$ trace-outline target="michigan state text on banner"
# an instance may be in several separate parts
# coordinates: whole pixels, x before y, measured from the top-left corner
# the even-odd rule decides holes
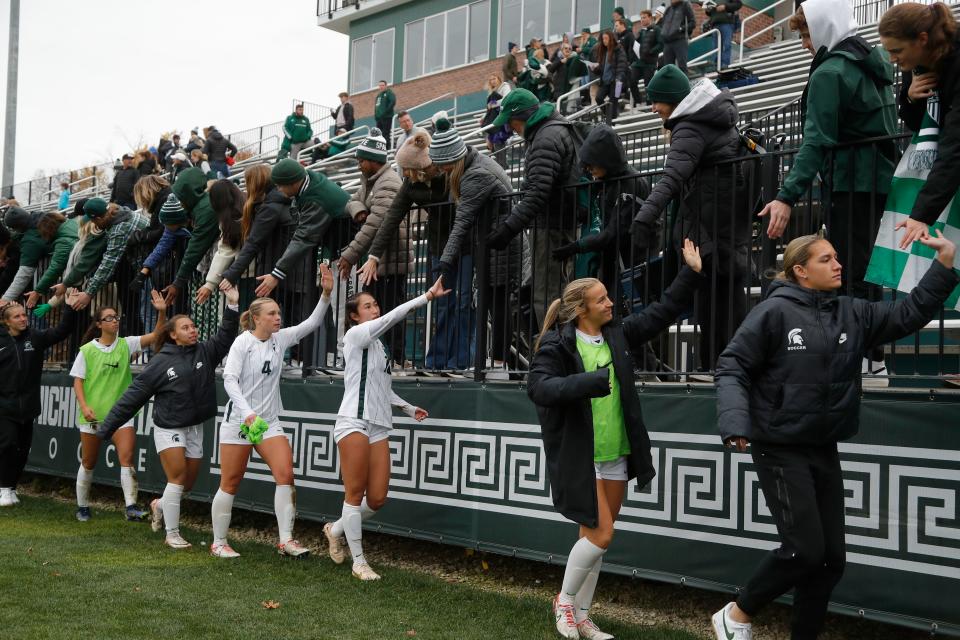
[[[865,279],[872,283],[893,288],[902,292],[911,292],[926,272],[935,258],[936,252],[917,241],[905,250],[899,248],[898,234],[902,234],[904,230],[896,231],[896,226],[910,217],[916,198],[926,181],[937,155],[939,136],[938,120],[939,98],[935,92],[928,101],[921,128],[912,138],[899,163],[894,175]],[[954,243],[960,243],[960,198],[954,197],[931,227],[931,231],[939,230]],[[944,304],[948,308],[960,310],[960,287],[958,287]]]
[[[862,430],[855,440],[840,445],[846,492],[847,570],[833,597],[833,610],[960,636],[960,508],[960,401],[949,395],[905,392],[868,396],[863,403]],[[377,530],[562,564],[578,529],[553,510],[536,412],[524,389],[511,385],[395,380],[396,393],[431,412],[424,424],[399,416],[390,438],[392,479],[388,504],[365,526]],[[777,546],[777,534],[758,484],[751,457],[722,447],[717,433],[714,390],[665,385],[641,388],[641,400],[652,441],[657,476],[647,488],[629,487],[612,545],[604,559],[604,570],[732,593],[746,581],[764,552]],[[281,421],[292,446],[299,517],[314,520],[339,518],[343,497],[338,455],[331,433],[343,391],[342,380],[283,381]],[[71,378],[48,373],[43,390],[43,412],[37,423],[29,464],[32,471],[74,478],[79,462],[79,434],[74,424]],[[142,489],[159,492],[166,483],[153,442],[150,406],[137,417],[136,467]],[[237,507],[273,512],[274,482],[267,466],[255,454],[234,503]],[[218,488],[220,466],[214,421],[204,424],[204,456],[199,478],[188,498],[209,501]],[[99,460],[95,481],[118,485],[118,470]],[[116,466],[116,453],[106,446],[100,455]],[[221,410],[227,396],[218,388]]]

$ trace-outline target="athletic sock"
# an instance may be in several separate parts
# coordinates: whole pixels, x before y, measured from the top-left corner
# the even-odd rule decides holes
[[[365,521],[373,517],[377,512],[368,505],[366,497],[365,496],[362,500],[360,507],[361,513],[361,519]]]
[[[138,496],[138,485],[135,471],[133,467],[121,467],[120,474],[120,478],[126,506],[131,506],[136,505]]]
[[[582,622],[588,618],[599,576],[602,559],[602,557],[597,560],[577,593],[575,600],[575,618],[577,623]]]
[[[366,564],[362,547],[361,507],[344,503],[343,507],[341,520],[344,532],[353,560],[354,565]]]
[[[558,603],[573,605],[577,595],[595,564],[600,560],[605,552],[605,549],[599,547],[590,542],[588,538],[582,537],[571,549],[566,566],[561,590],[558,599]]]
[[[167,483],[161,498],[161,502],[164,519],[164,523],[167,535],[179,533],[179,528],[180,506],[184,487],[181,485]]]
[[[212,502],[211,512],[213,531],[213,545],[225,545],[227,542],[227,534],[229,529],[232,513],[232,507],[235,495],[227,493],[219,488]]]
[[[288,542],[293,537],[292,533],[295,517],[296,510],[295,505],[295,490],[293,485],[277,485],[275,489],[274,506],[278,524],[279,539],[281,544]]]
[[[78,507],[89,507],[89,502],[90,492],[93,476],[93,470],[88,470],[81,464],[77,472],[76,489],[76,497]]]

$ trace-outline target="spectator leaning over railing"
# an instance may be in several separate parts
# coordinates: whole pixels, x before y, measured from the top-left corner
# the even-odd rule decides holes
[[[14,241],[18,243],[20,251],[19,264],[15,271],[15,275],[3,294],[1,304],[6,304],[19,300],[21,295],[27,287],[31,283],[38,264],[51,250],[50,244],[41,237],[37,230],[38,222],[43,214],[39,212],[30,213],[19,207],[13,206],[8,208],[4,215],[3,222],[7,228],[19,235]]]
[[[209,158],[211,171],[216,172],[216,178],[225,178],[230,176],[230,170],[227,161],[228,154],[232,157],[238,153],[237,147],[218,130],[215,126],[211,125],[209,129],[208,137],[202,149],[203,154]]]
[[[106,234],[106,242],[100,263],[92,274],[88,278],[83,290],[78,296],[72,308],[79,310],[86,308],[100,289],[110,281],[116,273],[119,288],[121,292],[133,276],[131,265],[121,262],[129,239],[136,230],[145,228],[148,224],[147,218],[139,213],[112,203],[108,204],[100,198],[93,198],[84,205],[85,216],[94,222]],[[136,333],[136,326],[130,324],[136,316],[132,309],[123,309],[124,313],[132,316],[129,320],[127,327],[134,330],[127,330],[128,335]]]
[[[295,307],[301,315],[313,309],[319,296],[319,289],[316,278],[317,270],[316,249],[324,242],[326,233],[333,220],[345,216],[344,208],[350,196],[337,185],[326,178],[323,174],[307,171],[295,160],[288,158],[277,163],[271,170],[271,178],[278,190],[293,201],[292,212],[296,226],[290,241],[270,272],[257,276],[260,283],[256,290],[257,297],[268,297],[278,284],[285,281],[286,303],[293,304],[292,295],[296,292],[297,300]],[[303,376],[311,375],[315,360],[314,355],[316,336],[312,334],[299,345]],[[290,323],[298,323],[304,319],[289,312],[285,315]],[[272,265],[261,265],[265,270]]]
[[[507,124],[526,141],[522,196],[512,209],[509,216],[488,235],[486,241],[490,249],[504,250],[513,238],[526,229],[532,228],[533,300],[538,327],[542,323],[549,301],[559,297],[570,276],[569,261],[563,262],[558,270],[550,255],[551,250],[575,240],[575,199],[564,193],[564,187],[578,181],[580,177],[580,164],[577,159],[577,142],[571,123],[558,113],[552,103],[540,103],[530,91],[519,89],[511,92],[501,103],[501,113],[493,123],[497,126]]]
[[[335,109],[330,112],[335,122],[335,129],[343,129],[347,131],[353,130],[355,127],[354,108],[349,99],[349,94],[346,92],[340,92],[339,97],[341,104]]]
[[[37,281],[34,290],[28,293],[26,306],[29,310],[35,307],[40,297],[40,292],[46,292],[50,287],[61,279],[66,268],[71,251],[78,242],[79,225],[77,219],[69,219],[57,212],[49,212],[41,217],[37,223],[36,231],[44,242],[51,246],[52,251],[49,263],[46,269]]]
[[[433,164],[429,156],[430,136],[425,130],[417,128],[396,155],[396,163],[403,176],[403,183],[393,203],[384,218],[370,247],[367,261],[357,274],[364,287],[378,279],[379,263],[390,247],[400,246],[401,237],[398,230],[410,228],[410,211],[417,206],[429,206],[425,232],[427,242],[428,260],[441,255],[453,223],[453,205],[449,203],[448,183],[440,169]],[[435,325],[435,335],[425,359],[425,366],[430,369],[464,370],[469,366],[469,345],[464,341],[458,349],[451,351],[436,348],[436,345],[448,345],[450,335],[469,335],[469,327],[457,326],[445,307],[439,307]]]
[[[15,276],[19,263],[19,247],[13,240],[12,235],[4,224],[0,224],[0,290],[5,291]]]
[[[283,125],[284,138],[281,147],[281,151],[285,151],[296,161],[301,150],[307,146],[311,140],[313,133],[310,121],[304,114],[304,108],[303,104],[298,104],[295,108],[294,112],[287,117]]]
[[[929,112],[931,99],[935,94],[938,100],[937,117],[939,132],[937,154],[926,180],[916,197],[910,217],[897,227],[907,229],[900,244],[902,248],[923,237],[929,237],[928,227],[933,224],[960,190],[960,53],[960,36],[955,18],[948,7],[940,2],[929,5],[909,2],[893,6],[884,14],[879,24],[880,39],[892,62],[900,67],[903,75],[899,99],[900,117],[912,131],[919,132],[924,115]]]
[[[654,112],[662,118],[670,140],[663,174],[635,217],[631,232],[633,243],[644,248],[651,247],[656,236],[655,230],[673,200],[681,200],[673,235],[678,251],[680,239],[689,237],[700,247],[705,275],[695,297],[695,313],[700,329],[698,350],[699,368],[704,372],[712,370],[717,358],[746,314],[747,308],[744,291],[749,281],[750,216],[742,167],[731,161],[740,155],[740,137],[737,129],[738,113],[735,99],[729,91],[719,89],[710,81],[700,81],[692,88],[685,74],[676,65],[667,65],[655,74],[647,91]]]
[[[97,228],[93,222],[86,220],[85,216],[80,215],[69,218],[78,224],[78,241],[74,243],[69,253],[65,266],[63,280],[65,282],[71,281],[71,274],[84,252],[88,239],[93,238],[94,244],[100,246],[93,259],[98,260],[105,242],[105,234]],[[39,318],[44,317],[52,309],[60,306],[65,300],[65,287],[58,296],[53,284],[51,284],[42,290],[38,287],[37,291],[31,293],[27,301],[28,305],[39,301],[40,294],[49,296],[46,302],[35,306],[34,315]],[[72,337],[68,352],[73,353],[79,346]],[[77,201],[82,212],[82,206],[88,199],[82,199]],[[75,276],[77,281],[82,280],[83,275]],[[56,282],[56,277],[51,282]]]
[[[74,211],[79,210],[81,214],[73,216],[77,220],[79,227],[78,233],[79,241],[71,252],[62,281],[52,286],[49,292],[51,306],[55,306],[63,301],[67,288],[74,288],[79,286],[88,273],[92,272],[98,265],[106,246],[107,234],[95,224],[92,220],[82,213],[90,199],[80,199]],[[46,296],[48,292],[39,291]],[[57,304],[53,304],[56,297]]]
[[[760,215],[769,217],[768,235],[774,239],[782,236],[790,219],[792,208],[805,194],[819,173],[824,181],[822,198],[829,206],[826,215],[828,236],[843,263],[844,291],[855,297],[876,300],[881,296],[880,288],[865,282],[864,277],[880,223],[894,170],[896,150],[893,141],[851,146],[858,140],[895,135],[897,131],[896,110],[892,88],[893,69],[880,47],[874,47],[857,35],[857,24],[848,0],[806,0],[790,20],[790,28],[800,32],[802,43],[814,56],[808,81],[801,100],[801,111],[805,114],[802,144],[775,200],[767,204]],[[864,373],[886,374],[882,348],[877,348],[863,360]],[[868,384],[885,385],[885,380],[872,379]],[[831,149],[846,142],[845,148]]]
[[[136,182],[140,179],[140,174],[133,165],[133,156],[129,154],[124,154],[121,160],[121,168],[115,172],[111,190],[110,201],[131,209],[136,209],[136,204],[134,194],[134,189]]]
[[[470,316],[470,354],[474,352],[476,323],[471,312],[471,284],[474,278],[475,260],[472,249],[480,216],[488,217],[491,228],[499,225],[509,212],[509,195],[512,191],[511,182],[503,168],[490,157],[478,153],[472,146],[468,146],[446,118],[440,118],[436,124],[437,131],[429,148],[430,158],[447,176],[451,196],[456,206],[455,219],[441,256],[432,258],[431,268],[443,277],[444,286],[458,290],[459,294],[437,302],[438,307],[455,307],[455,312]],[[520,288],[524,239],[521,235],[513,238],[505,251],[489,251],[486,282],[476,282],[477,288],[484,287],[491,321],[491,342],[489,348],[494,368],[503,368],[507,360],[512,332],[511,320],[515,309],[510,305],[511,294]],[[506,375],[503,371],[491,375],[502,377]]]
[[[170,256],[178,239],[189,239],[192,235],[187,227],[189,220],[187,213],[175,195],[170,193],[160,209],[158,219],[163,231],[147,257],[143,260],[139,271],[128,289],[131,295],[139,294],[143,290],[146,279],[154,275],[158,267],[165,262]]]
[[[194,300],[197,305],[202,305],[217,291],[224,273],[232,264],[241,246],[241,222],[245,198],[241,190],[231,180],[218,180],[210,189],[210,202],[217,216],[220,232],[220,236],[217,242],[216,249],[205,277],[205,282],[198,290]]]
[[[260,164],[247,168],[244,172],[244,180],[247,194],[242,210],[240,229],[240,250],[230,266],[223,271],[219,289],[224,292],[233,285],[240,291],[241,301],[246,307],[254,298],[256,268],[265,269],[274,264],[283,253],[296,227],[291,211],[291,202],[271,181],[271,169],[269,165]],[[310,269],[308,263],[300,269]]]
[[[402,186],[402,178],[389,166],[386,143],[379,129],[374,128],[355,152],[361,173],[361,184],[346,206],[346,211],[360,229],[347,247],[342,250],[339,261],[340,276],[345,279],[368,251],[385,217]],[[414,270],[414,256],[413,247],[409,234],[408,223],[404,222],[400,226],[396,243],[391,245],[378,265],[378,279],[366,289],[389,310],[397,306],[406,298],[407,275]],[[398,326],[387,332],[384,337],[388,352],[395,364],[404,365],[404,351],[403,328]]]
[[[174,280],[162,290],[168,306],[173,305],[181,291],[186,291],[201,260],[217,239],[218,227],[216,215],[211,206],[207,189],[207,177],[195,167],[182,172],[174,184],[172,190],[192,222],[191,236],[186,247]]]

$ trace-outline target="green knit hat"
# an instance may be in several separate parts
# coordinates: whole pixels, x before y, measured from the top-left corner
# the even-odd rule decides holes
[[[527,89],[514,89],[508,93],[506,97],[501,101],[500,113],[492,124],[496,127],[500,127],[504,125],[511,119],[520,119],[525,120],[535,113],[540,103],[536,96]]]
[[[439,165],[453,163],[467,155],[467,147],[459,133],[452,125],[445,110],[434,115],[432,119],[435,130],[429,149],[429,157],[434,164]]]
[[[184,224],[187,219],[187,214],[176,195],[170,194],[162,206],[158,215],[160,223],[165,225]]]
[[[101,198],[92,198],[87,200],[83,208],[86,219],[91,220],[105,215],[107,210],[107,202]]]
[[[357,159],[365,159],[383,164],[387,163],[388,154],[387,150],[386,141],[380,129],[376,128],[372,128],[367,136],[359,146],[357,146],[355,152]]]
[[[623,7],[618,6],[614,8],[614,12],[619,14],[620,16],[625,17],[626,15]]]
[[[286,158],[276,163],[272,169],[271,176],[273,183],[279,186],[293,184],[298,182],[306,177],[306,171],[300,163],[290,158]]]
[[[647,88],[647,93],[650,102],[659,102],[671,104],[678,104],[689,94],[691,89],[689,80],[686,74],[673,64],[668,64],[661,68],[652,78]]]

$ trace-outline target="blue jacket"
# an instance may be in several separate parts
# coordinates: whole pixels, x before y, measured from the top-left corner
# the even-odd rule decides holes
[[[144,261],[143,266],[153,271],[169,254],[178,238],[190,238],[192,234],[189,230],[182,227],[175,231],[165,228],[157,244],[151,253]]]

